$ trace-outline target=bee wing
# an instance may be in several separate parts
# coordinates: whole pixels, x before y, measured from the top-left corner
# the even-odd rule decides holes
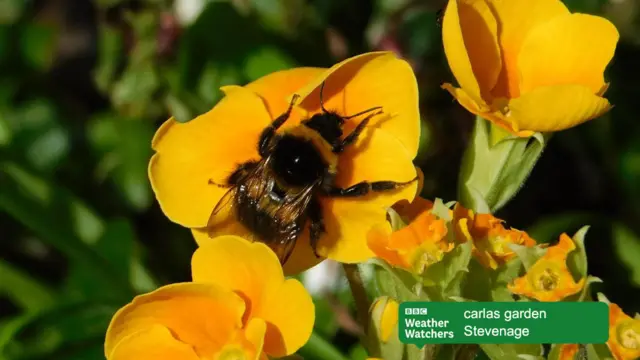
[[[303,215],[308,205],[312,198],[314,186],[310,185],[297,194],[291,201],[284,205],[279,210],[279,217],[283,217],[287,219],[286,221],[292,223],[297,222],[298,218]],[[285,264],[293,251],[298,239],[303,231],[306,231],[305,224],[303,224],[303,229],[299,232],[295,238],[287,237],[283,237],[275,244],[274,249],[282,264]]]
[[[218,202],[212,211],[208,220],[207,226],[208,234],[211,238],[213,235],[212,233],[215,227],[227,221],[227,218],[233,214],[233,210],[234,200],[236,192],[237,187],[233,187],[228,190]]]
[[[249,240],[255,240],[255,234],[250,232],[240,224],[236,216],[235,205],[236,207],[236,196],[239,186],[244,186],[260,193],[260,197],[265,191],[264,186],[260,180],[260,177],[265,167],[265,161],[260,161],[255,168],[250,171],[239,183],[228,190],[218,202],[212,211],[207,224],[207,232],[210,237],[224,234],[241,236]]]

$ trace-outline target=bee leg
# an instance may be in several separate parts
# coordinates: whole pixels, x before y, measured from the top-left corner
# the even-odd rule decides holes
[[[321,257],[317,251],[317,247],[320,237],[325,231],[324,220],[323,222],[321,208],[319,202],[313,201],[309,206],[310,228],[310,244],[315,256],[319,258]]]
[[[218,187],[221,188],[229,188],[233,186],[232,184],[222,184],[214,182],[213,179],[209,179],[208,182],[209,185],[213,185]]]
[[[371,192],[382,192],[391,191],[409,185],[419,179],[416,177],[410,181],[404,182],[385,181],[369,182],[364,181],[346,188],[332,187],[326,190],[326,191],[329,196],[340,197],[358,197],[363,196]]]
[[[211,179],[207,180],[209,185],[214,185],[221,188],[230,188],[238,184],[238,182],[246,176],[247,176],[250,171],[259,163],[255,161],[249,161],[239,165],[233,173],[227,177],[225,184],[218,183]]]
[[[269,151],[269,147],[271,140],[275,134],[278,128],[282,126],[286,121],[289,117],[292,111],[294,103],[299,99],[299,95],[295,94],[292,99],[287,110],[279,116],[266,128],[262,132],[259,139],[258,146],[259,154],[263,157],[267,156]]]
[[[342,140],[338,140],[338,141],[333,147],[332,151],[335,153],[340,153],[344,151],[345,147],[355,142],[367,125],[372,117],[383,113],[383,111],[381,110],[373,113],[369,115],[358,124],[355,129]]]

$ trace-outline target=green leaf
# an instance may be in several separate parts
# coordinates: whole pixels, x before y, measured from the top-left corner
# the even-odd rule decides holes
[[[543,353],[543,349],[542,345],[536,344],[481,344],[480,346],[488,357],[493,360],[513,360],[520,359],[525,360],[529,359],[532,360],[537,359],[544,360]]]
[[[405,353],[403,359],[406,360],[417,360],[432,359],[435,354],[435,352],[440,345],[428,344],[420,348],[413,344],[405,344]],[[387,358],[382,358],[385,360]]]
[[[281,70],[292,68],[296,66],[296,64],[294,60],[284,52],[273,46],[264,46],[258,48],[247,56],[244,67],[244,76],[251,81],[255,80],[265,75]]]
[[[311,336],[307,342],[298,352],[305,360],[347,360],[345,356],[340,352],[328,341],[315,333],[312,333]]]
[[[640,239],[631,229],[620,223],[615,223],[612,228],[614,245],[617,256],[629,273],[630,281],[637,286],[640,286]]]
[[[127,116],[134,117],[146,117],[147,106],[151,103],[153,96],[160,86],[160,79],[156,71],[151,64],[147,64],[137,67],[129,66],[125,71],[120,79],[115,82],[112,89],[111,100],[117,109]]]
[[[93,74],[96,85],[103,93],[109,93],[112,85],[116,78],[119,64],[122,59],[123,47],[122,35],[114,28],[110,26],[100,23],[98,35],[98,59],[96,67]]]
[[[556,241],[560,234],[578,229],[585,224],[593,224],[597,222],[597,216],[589,213],[580,213],[570,212],[568,213],[554,214],[550,216],[544,217],[525,230],[538,244],[545,243],[550,243]]]
[[[53,304],[56,295],[54,291],[29,275],[6,261],[0,259],[0,272],[2,280],[0,283],[0,294],[5,295],[16,304],[25,310],[31,312],[43,309]]]
[[[471,142],[468,145],[463,158],[459,183],[459,193],[458,197],[463,206],[481,213],[489,212],[494,213],[506,204],[521,188],[540,156],[546,144],[546,139],[542,136],[537,136],[530,138],[522,138],[507,134],[500,128],[477,116]]]
[[[2,117],[12,136],[12,146],[8,149],[14,153],[14,159],[27,161],[33,168],[47,172],[55,170],[68,154],[70,146],[70,137],[66,128],[61,125],[56,105],[48,99],[38,98],[23,103],[19,106],[3,112]]]
[[[81,201],[72,195],[66,190],[55,186],[27,172],[18,166],[12,163],[5,162],[0,165],[0,186],[3,190],[0,194],[0,210],[7,213],[27,227],[43,241],[57,249],[69,258],[73,263],[80,264],[90,270],[86,273],[94,277],[94,282],[102,284],[102,293],[129,298],[132,294],[127,278],[122,278],[103,256],[89,245],[95,243],[102,230],[103,222]]]
[[[138,119],[124,118],[109,113],[95,117],[87,128],[90,141],[100,160],[97,173],[98,178],[111,177],[130,206],[137,210],[144,210],[151,205],[152,197],[151,190],[148,180],[147,170],[148,161],[152,154],[152,150],[149,145],[153,135],[153,129],[150,123]]]
[[[75,303],[54,308],[30,318],[18,329],[13,333],[12,337],[5,350],[5,354],[10,358],[40,358],[44,359],[61,358],[57,354],[64,354],[75,348],[91,343],[103,347],[104,333],[112,316],[118,308],[119,304],[101,303]]]
[[[56,29],[35,23],[31,23],[22,28],[20,36],[20,45],[21,55],[28,65],[38,70],[45,70],[50,67],[53,63],[56,46]]]
[[[19,20],[24,11],[25,7],[31,2],[27,0],[4,0],[0,2],[0,24],[2,25],[11,24]]]
[[[365,348],[360,344],[357,345],[353,347],[352,347],[350,351],[349,352],[349,359],[354,360],[365,360],[369,357]]]

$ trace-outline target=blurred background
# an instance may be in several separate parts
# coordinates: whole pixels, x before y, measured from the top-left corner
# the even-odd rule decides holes
[[[146,173],[152,134],[171,114],[183,122],[211,108],[220,99],[220,85],[242,84],[274,71],[296,66],[329,66],[349,56],[372,50],[393,50],[411,62],[419,81],[423,122],[422,147],[416,162],[425,174],[424,197],[454,200],[460,160],[474,120],[438,85],[453,80],[443,54],[436,13],[444,6],[444,0],[241,0],[233,1],[179,0],[0,0],[0,359],[102,359],[104,332],[113,312],[137,294],[167,283],[190,280],[189,261],[195,246],[189,232],[163,217],[150,188]],[[570,10],[606,16],[622,33],[616,55],[606,74],[611,86],[607,94],[615,107],[606,116],[555,136],[520,194],[497,214],[515,228],[526,229],[540,242],[554,241],[563,230],[571,234],[584,224],[593,225],[586,239],[591,273],[605,280],[598,288],[630,314],[640,311],[640,111],[640,2],[636,0],[565,0]],[[315,293],[318,313],[315,340],[300,352],[308,359],[332,357],[328,342],[352,359],[363,359],[365,355],[354,334],[348,287],[337,278],[340,269],[328,264],[306,275],[307,285]]]

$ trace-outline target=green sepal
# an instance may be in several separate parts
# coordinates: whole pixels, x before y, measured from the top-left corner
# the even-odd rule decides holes
[[[522,263],[527,271],[546,253],[547,249],[538,246],[528,247],[523,245],[513,244],[508,244],[511,250],[515,253]]]
[[[461,290],[464,278],[468,271],[469,264],[472,256],[472,242],[466,242],[456,246],[453,250],[445,254],[441,261],[434,264],[427,268],[422,276],[422,282],[425,288],[432,287],[436,289],[425,289],[431,293],[439,293],[441,299],[430,299],[433,300],[440,300],[452,296],[457,296],[461,294]]]
[[[594,276],[587,276],[584,286],[581,292],[568,297],[563,301],[578,301],[576,302],[592,301],[590,294],[591,289],[593,284],[602,283],[602,279]]]
[[[543,347],[539,344],[481,344],[480,347],[491,360],[515,360],[519,359],[526,360],[544,360],[543,353]]]
[[[569,269],[573,274],[578,276],[578,279],[582,279],[588,275],[588,271],[586,250],[584,242],[585,242],[585,237],[589,229],[589,226],[584,226],[576,232],[572,239],[575,245],[576,245],[576,249],[569,254],[567,260],[567,265]]]
[[[480,213],[494,213],[502,207],[520,190],[540,156],[550,136],[536,132],[531,138],[518,137],[506,132],[501,128],[477,116],[471,140],[466,149],[463,157],[459,182],[459,191],[458,198],[465,207]]]
[[[517,256],[506,263],[500,265],[495,270],[486,268],[476,261],[472,260],[469,266],[469,272],[463,290],[463,297],[473,299],[479,301],[487,301],[510,302],[514,301],[512,293],[508,290],[507,285],[519,275],[522,266],[522,262]]]
[[[421,298],[416,294],[417,286],[419,286],[419,280],[412,274],[406,271],[394,267],[380,259],[374,259],[369,262],[373,265],[375,282],[380,295],[388,295],[400,302],[407,301],[417,301]]]
[[[614,356],[611,353],[607,345],[605,344],[589,344],[586,346],[587,354],[587,359],[592,360],[614,360]]]

